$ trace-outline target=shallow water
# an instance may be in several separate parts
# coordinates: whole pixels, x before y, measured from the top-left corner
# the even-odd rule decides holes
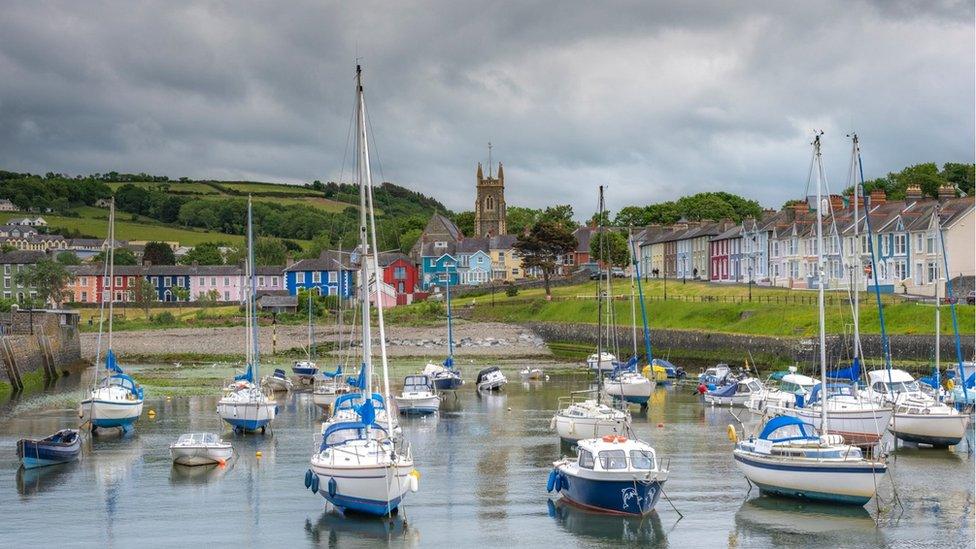
[[[0,421],[0,508],[5,518],[1,544],[39,543],[46,528],[60,531],[66,544],[90,546],[184,546],[194,543],[251,546],[315,545],[364,548],[388,543],[398,546],[619,546],[621,541],[673,547],[874,546],[936,545],[973,547],[974,461],[965,446],[951,451],[900,449],[890,464],[901,505],[893,503],[892,482],[882,481],[882,512],[874,500],[863,508],[844,509],[758,496],[735,468],[724,427],[734,420],[726,409],[706,408],[685,388],[657,388],[646,417],[635,417],[635,430],[656,446],[659,456],[670,459],[672,475],[664,488],[684,519],[662,498],[656,513],[643,520],[593,515],[551,501],[544,490],[550,463],[569,451],[548,428],[558,397],[588,385],[584,373],[532,384],[510,383],[500,395],[478,396],[468,384],[455,401],[449,396],[440,417],[400,419],[422,476],[419,493],[409,494],[402,512],[391,521],[346,517],[324,510],[324,499],[304,489],[303,478],[312,451],[318,444],[319,414],[308,393],[295,392],[281,398],[281,411],[269,435],[234,436],[215,414],[217,395],[148,399],[145,409],[158,412],[154,420],[144,415],[130,436],[99,435],[87,443],[80,463],[25,472],[18,469],[14,444],[19,437],[44,435],[75,423],[75,412],[58,393],[38,397],[29,404],[7,404]],[[183,432],[218,431],[233,442],[238,456],[225,467],[174,468],[167,447]]]

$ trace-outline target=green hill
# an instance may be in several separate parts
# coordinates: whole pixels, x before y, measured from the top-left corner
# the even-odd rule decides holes
[[[43,212],[51,227],[68,235],[104,237],[106,230],[107,209],[95,207],[97,200],[115,195],[117,211],[117,231],[120,238],[130,240],[177,240],[189,246],[209,241],[240,242],[244,231],[246,201],[249,196],[253,201],[257,235],[293,242],[293,250],[301,247],[306,255],[315,255],[322,249],[341,246],[348,249],[356,245],[358,221],[358,190],[354,185],[316,182],[304,185],[292,185],[267,182],[171,179],[147,174],[95,174],[84,177],[50,173],[43,175],[0,171],[0,198],[8,198],[23,211]],[[438,200],[390,183],[384,183],[374,188],[380,249],[409,249],[433,212],[450,213]],[[0,222],[24,213],[19,212],[0,214]]]

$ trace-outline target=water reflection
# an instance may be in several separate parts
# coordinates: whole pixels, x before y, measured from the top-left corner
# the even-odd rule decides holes
[[[236,460],[232,459],[225,465],[215,464],[209,465],[189,466],[174,464],[171,469],[169,479],[171,486],[190,485],[203,485],[223,478],[228,472],[232,470]]]
[[[746,541],[754,535],[770,540],[777,544],[784,543],[791,545],[809,543],[814,535],[827,546],[832,545],[828,540],[833,539],[839,545],[844,545],[842,540],[859,539],[858,544],[863,544],[869,539],[880,545],[884,545],[884,537],[871,514],[863,506],[845,506],[803,502],[785,498],[761,496],[745,500],[735,515],[735,532],[746,537],[738,541]]]
[[[389,517],[368,517],[351,514],[345,515],[336,511],[324,511],[315,523],[306,518],[305,529],[308,538],[314,546],[331,547],[343,547],[349,544],[359,544],[363,541],[375,542],[380,539],[388,543],[396,541],[400,545],[410,547],[417,546],[420,538],[419,531],[411,527],[399,512]],[[361,545],[372,545],[369,543]]]
[[[588,512],[561,501],[549,499],[547,503],[549,516],[553,518],[567,531],[575,535],[597,540],[612,541],[638,542],[643,546],[668,547],[668,541],[659,516],[656,511],[644,517],[613,515]]]
[[[16,475],[16,484],[18,493],[26,500],[35,495],[50,490],[59,490],[68,478],[75,473],[79,466],[79,462],[74,462],[32,469],[18,468]]]

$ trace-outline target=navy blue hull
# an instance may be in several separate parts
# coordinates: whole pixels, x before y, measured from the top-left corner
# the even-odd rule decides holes
[[[452,390],[456,390],[461,387],[463,382],[461,377],[447,377],[439,378],[434,380],[434,385],[436,389],[441,391]]]
[[[26,439],[17,442],[17,454],[25,468],[28,469],[70,462],[78,459],[81,447],[80,442],[80,437],[76,435],[70,444],[53,444],[42,440],[38,441]]]
[[[594,511],[609,513],[631,515],[645,515],[652,511],[660,497],[663,482],[655,481],[647,483],[636,481],[600,481],[566,475],[565,473],[560,473],[562,477],[560,493],[569,502]]]

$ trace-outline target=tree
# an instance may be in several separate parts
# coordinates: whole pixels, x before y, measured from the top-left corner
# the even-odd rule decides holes
[[[171,293],[178,302],[179,312],[182,316],[182,304],[189,300],[190,292],[188,288],[181,286],[175,286],[171,288]]]
[[[523,233],[527,229],[532,227],[541,215],[541,210],[515,206],[506,207],[506,225],[508,233],[516,235]],[[479,237],[485,235],[475,235]]]
[[[126,248],[117,248],[114,252],[114,265],[137,265],[138,262],[133,252]],[[103,251],[93,257],[92,261],[96,263],[104,263],[107,255],[105,251]]]
[[[62,265],[79,265],[81,262],[77,255],[73,252],[69,251],[63,251],[58,253],[56,257],[56,261]]]
[[[556,268],[556,261],[559,256],[573,252],[577,245],[577,240],[573,235],[571,229],[561,223],[549,221],[540,221],[534,225],[525,234],[520,234],[514,248],[522,260],[522,265],[524,269],[538,268],[542,272],[547,298],[551,297],[550,284],[550,279]]]
[[[199,265],[220,265],[224,264],[223,256],[220,250],[221,244],[214,242],[204,242],[194,247],[183,256],[179,260],[181,264],[187,265],[191,265],[195,263]]]
[[[457,213],[453,217],[453,221],[464,236],[471,237],[476,236],[474,233],[474,229],[475,213],[472,211],[465,211]]]
[[[135,286],[133,293],[133,300],[136,305],[143,310],[146,318],[149,319],[151,306],[158,300],[158,294],[154,285],[149,281],[143,277],[136,277]]]
[[[622,267],[626,266],[630,261],[627,239],[620,232],[609,230],[602,230],[595,233],[591,239],[590,244],[590,251],[591,261],[597,261],[611,266]]]
[[[573,218],[574,213],[571,205],[566,204],[547,207],[539,216],[539,221],[544,221],[562,224],[568,229],[575,230],[579,226]]]
[[[167,243],[154,241],[146,243],[143,255],[143,262],[155,265],[174,265],[176,262],[176,257],[171,247]]]
[[[45,303],[52,302],[56,307],[60,307],[68,295],[67,284],[73,280],[72,276],[62,264],[49,259],[44,259],[14,274],[14,280],[16,284],[35,289],[39,300]]]

